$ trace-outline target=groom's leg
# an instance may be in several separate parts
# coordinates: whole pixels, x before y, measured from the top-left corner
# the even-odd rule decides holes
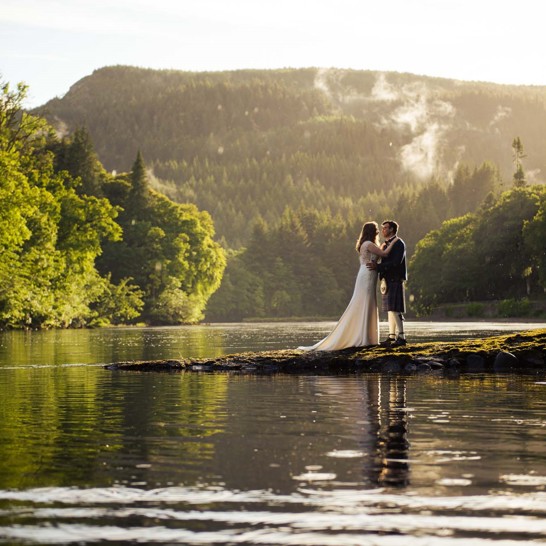
[[[398,326],[397,319],[396,317],[397,313],[392,311],[388,311],[388,317],[389,335],[389,339],[393,339],[393,341],[396,337],[397,327]],[[398,331],[400,331],[399,328]]]
[[[394,320],[396,324],[395,329],[396,327],[397,336],[394,342],[389,347],[396,347],[405,346],[407,342],[406,341],[403,325],[404,318],[402,312],[393,312]]]
[[[398,312],[393,312],[394,318],[396,325],[395,327],[397,335],[400,338],[405,339],[404,327],[403,324],[404,318],[402,313]]]
[[[386,340],[380,343],[381,346],[390,347],[392,343],[396,340],[396,324],[394,320],[393,313],[390,311],[387,312],[388,322],[389,333]]]

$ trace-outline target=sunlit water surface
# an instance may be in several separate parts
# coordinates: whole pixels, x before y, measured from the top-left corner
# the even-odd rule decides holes
[[[330,330],[332,323],[215,325],[186,328],[143,328],[0,334],[0,544],[173,544],[370,545],[517,545],[546,543],[546,375],[466,375],[454,380],[435,375],[398,377],[382,375],[313,376],[111,372],[102,368],[104,363],[123,360],[212,356],[241,351],[294,347],[316,341]],[[410,340],[451,339],[544,327],[540,324],[477,323],[407,323]]]

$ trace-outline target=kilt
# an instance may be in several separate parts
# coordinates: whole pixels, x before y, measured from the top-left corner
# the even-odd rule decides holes
[[[405,313],[405,289],[403,281],[395,280],[387,280],[388,288],[387,294],[382,295],[382,311],[386,312],[391,311]]]

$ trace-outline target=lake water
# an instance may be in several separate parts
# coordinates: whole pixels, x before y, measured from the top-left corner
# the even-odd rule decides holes
[[[332,323],[214,325],[173,328],[121,328],[84,331],[0,332],[0,544],[127,544],[370,545],[488,545],[545,544],[546,535],[546,375],[474,374],[449,379],[436,375],[398,377],[378,374],[315,376],[111,372],[101,365],[121,360],[216,356],[239,351],[291,348],[316,341],[331,329]],[[453,339],[545,327],[541,324],[407,322],[409,340]]]

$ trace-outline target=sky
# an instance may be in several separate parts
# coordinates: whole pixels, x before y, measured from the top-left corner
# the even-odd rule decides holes
[[[22,81],[30,87],[26,107],[38,106],[55,97],[62,97],[74,83],[101,67],[122,64],[149,68],[206,71],[258,68],[268,69],[313,67],[404,72],[462,80],[524,85],[546,85],[546,34],[544,28],[542,0],[169,0],[0,0],[0,81],[13,85]]]

